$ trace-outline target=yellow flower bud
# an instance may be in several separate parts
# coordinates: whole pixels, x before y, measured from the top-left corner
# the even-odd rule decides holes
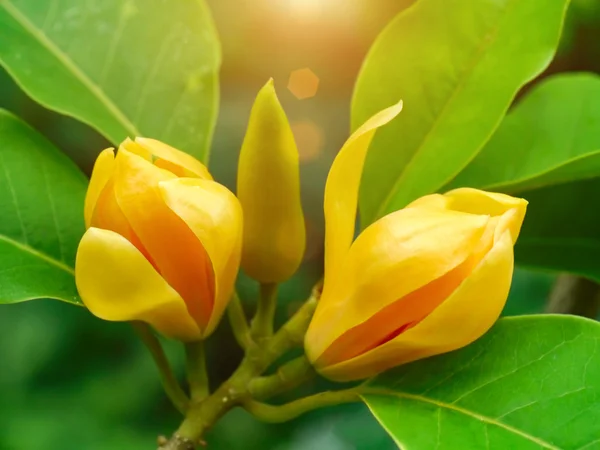
[[[375,129],[391,120],[401,109],[396,105],[371,119],[349,139],[333,163],[327,182],[325,198],[326,230],[326,262],[323,292],[305,339],[306,353],[319,372],[329,378],[340,381],[354,380],[372,376],[397,365],[460,348],[474,341],[486,332],[499,317],[509,292],[513,268],[513,250],[525,213],[527,201],[509,196],[465,188],[424,197],[370,225],[352,243],[358,190],[366,152]]]
[[[299,159],[294,137],[286,116],[278,100],[271,80],[259,92],[252,109],[246,134],[240,154],[238,174],[237,193],[244,212],[244,234],[242,258],[242,267],[249,276],[263,283],[281,282],[289,278],[299,268],[305,248],[305,228],[300,196]]]
[[[213,181],[205,166],[191,156],[158,141],[138,138],[122,143],[115,158],[113,149],[104,150],[96,161],[87,193],[84,212],[87,230],[79,245],[75,270],[77,288],[84,303],[94,315],[106,320],[117,321],[142,320],[166,336],[186,341],[204,338],[214,330],[222,315],[232,292],[240,261],[242,232],[242,212],[237,198],[223,186]]]

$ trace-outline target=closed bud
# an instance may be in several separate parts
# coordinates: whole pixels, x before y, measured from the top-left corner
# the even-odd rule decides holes
[[[293,275],[300,265],[305,249],[305,228],[300,195],[299,168],[299,157],[293,134],[285,114],[278,100],[271,80],[259,92],[252,109],[247,130],[240,154],[238,171],[237,194],[244,212],[244,234],[242,258],[242,267],[249,276],[263,283],[271,283],[284,281]]]
[[[463,347],[483,335],[499,317],[508,295],[513,269],[513,250],[525,213],[527,201],[509,196],[465,188],[424,197],[370,225],[353,241],[354,220],[360,177],[367,149],[375,129],[390,120],[399,111],[397,107],[380,113],[355,133],[336,158],[329,174],[326,189],[326,263],[323,293],[308,331],[305,344],[308,356],[319,371],[328,378],[343,381],[366,378],[398,365]]]
[[[87,193],[84,212],[87,230],[79,245],[75,269],[76,283],[82,300],[91,312],[102,319],[116,321],[144,320],[166,336],[186,341],[204,338],[214,330],[230,298],[239,265],[242,233],[242,212],[237,198],[223,186],[213,181],[205,166],[191,156],[158,141],[139,138],[123,142],[115,158],[113,149],[104,150],[96,161]]]

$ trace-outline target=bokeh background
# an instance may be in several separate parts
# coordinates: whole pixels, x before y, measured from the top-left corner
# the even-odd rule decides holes
[[[298,276],[282,287],[279,317],[281,321],[296,309],[321,273],[323,228],[322,193],[328,168],[348,133],[350,97],[362,61],[376,35],[399,12],[415,0],[209,0],[223,46],[220,112],[210,166],[216,178],[234,189],[236,160],[255,93],[272,76],[297,138],[302,164],[303,196],[309,239],[305,262]],[[2,307],[0,311],[0,450],[144,450],[154,448],[158,434],[170,434],[180,419],[163,394],[152,361],[127,324],[100,322],[83,309],[48,299]],[[361,404],[314,412],[285,425],[263,425],[241,410],[234,410],[208,435],[209,449],[318,450],[391,449],[396,447]],[[94,155],[109,144],[85,125],[46,110],[31,100],[0,70],[0,105],[16,113],[71,156],[89,174]],[[557,57],[545,74],[581,70],[600,72],[600,0],[573,0]],[[537,313],[543,309],[555,275],[518,270],[504,315]],[[211,382],[215,385],[233,370],[242,355],[233,340],[226,322],[211,339],[209,351]],[[238,286],[250,313],[257,291],[253,282],[241,276]],[[182,349],[175,342],[164,342],[180,375],[183,363]],[[305,392],[326,386],[322,379],[304,388]]]

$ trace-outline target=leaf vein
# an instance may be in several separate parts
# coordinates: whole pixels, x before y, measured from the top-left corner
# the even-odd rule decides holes
[[[12,245],[20,250],[30,254],[42,260],[47,262],[52,265],[74,276],[74,269],[65,263],[35,249],[30,246],[10,238],[4,235],[0,235],[0,240]]]
[[[473,418],[484,423],[496,426],[516,435],[520,436],[538,445],[543,448],[551,450],[562,450],[540,438],[533,436],[526,432],[505,423],[497,421],[493,418],[462,408],[454,404],[446,403],[433,399],[417,395],[400,392],[396,392],[378,388],[369,388],[367,386],[361,395],[369,395],[392,396],[425,403],[456,412]]]

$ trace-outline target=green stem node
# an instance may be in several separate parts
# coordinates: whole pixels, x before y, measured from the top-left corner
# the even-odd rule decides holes
[[[251,381],[248,387],[251,396],[256,399],[265,399],[286,391],[288,391],[296,387],[315,376],[315,371],[305,355],[292,360],[278,368],[275,374],[256,378]]]

